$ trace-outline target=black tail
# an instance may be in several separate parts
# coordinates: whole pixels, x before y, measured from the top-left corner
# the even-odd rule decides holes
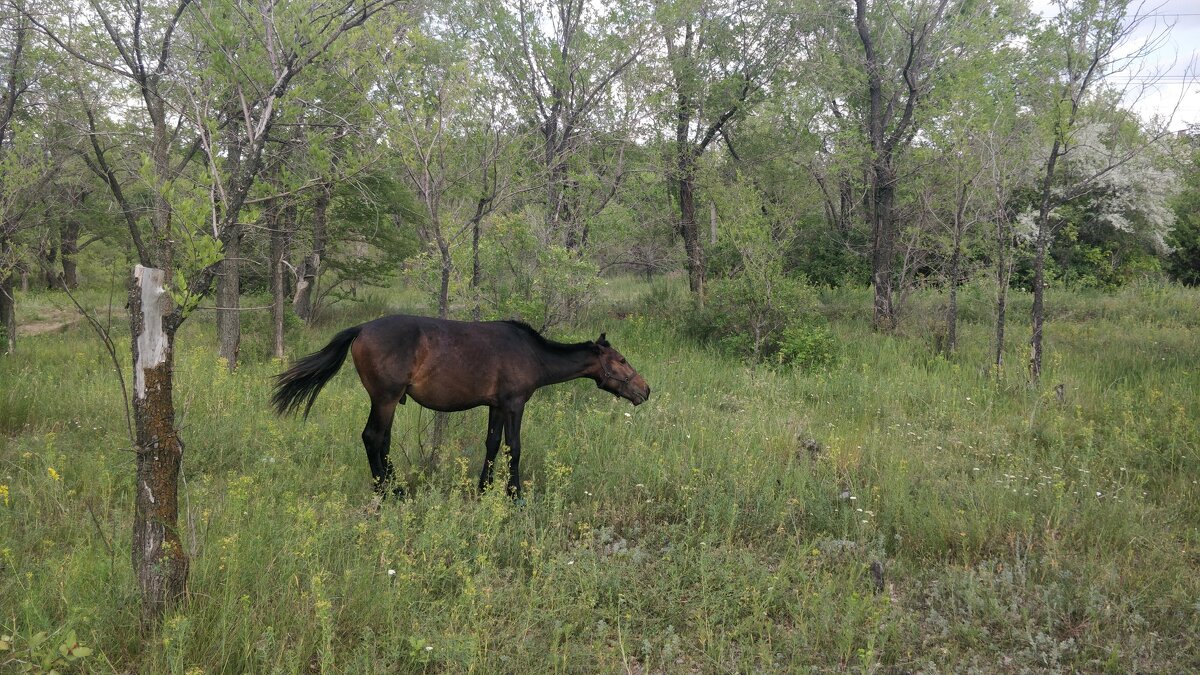
[[[280,416],[297,411],[305,400],[304,414],[306,418],[321,389],[339,370],[345,360],[345,356],[351,344],[361,331],[361,325],[340,331],[323,349],[304,357],[293,364],[291,368],[276,376],[275,392],[272,397],[272,404]]]

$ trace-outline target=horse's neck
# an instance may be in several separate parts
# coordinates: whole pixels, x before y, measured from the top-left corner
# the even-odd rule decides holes
[[[595,357],[592,351],[585,346],[570,350],[554,351],[544,351],[542,360],[543,372],[540,378],[540,386],[559,383],[583,377],[590,377],[595,364]]]

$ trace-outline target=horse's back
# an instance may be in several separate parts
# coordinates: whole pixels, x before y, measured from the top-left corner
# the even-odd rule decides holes
[[[466,322],[407,315],[392,315],[364,324],[352,351],[362,382],[370,395],[399,398],[407,394],[424,406],[440,410],[460,410],[483,405],[495,405],[515,387],[520,387],[522,365],[530,358],[530,350],[511,325],[504,322]]]

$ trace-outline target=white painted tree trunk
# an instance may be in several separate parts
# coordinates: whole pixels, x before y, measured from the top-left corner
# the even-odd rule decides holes
[[[142,597],[143,620],[153,623],[161,617],[166,608],[178,602],[184,595],[189,562],[178,532],[178,482],[182,460],[183,447],[174,424],[173,391],[173,327],[163,320],[170,314],[170,298],[165,289],[167,271],[138,265],[134,269],[129,299],[135,383],[133,408],[136,431],[136,488],[132,551],[132,563]]]

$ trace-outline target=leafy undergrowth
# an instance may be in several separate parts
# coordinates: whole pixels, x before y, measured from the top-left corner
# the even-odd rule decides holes
[[[1010,325],[1012,366],[999,373],[988,371],[986,298],[965,293],[962,351],[951,359],[935,354],[926,329],[914,321],[890,337],[870,333],[859,310],[870,303],[862,292],[837,292],[823,300],[844,357],[830,367],[805,371],[745,366],[680,337],[671,320],[632,301],[556,338],[582,340],[603,330],[653,386],[653,399],[636,409],[582,381],[542,390],[529,405],[524,428],[527,503],[515,505],[498,493],[474,495],[486,416],[479,410],[453,416],[450,440],[431,476],[410,472],[411,499],[375,504],[359,435],[369,405],[350,365],[323,392],[308,421],[274,418],[268,409],[270,378],[282,365],[267,359],[265,331],[248,330],[244,363],[231,375],[214,356],[211,319],[199,315],[186,326],[177,351],[177,399],[186,453],[181,522],[192,559],[189,600],[152,636],[139,635],[129,556],[133,466],[117,382],[105,353],[85,326],[23,340],[21,357],[0,360],[0,648],[0,671],[28,664],[34,651],[77,646],[59,672],[599,672],[1036,671],[1188,672],[1200,667],[1200,395],[1200,342],[1193,325],[1200,296],[1184,289],[1141,287],[1112,298],[1061,296],[1047,332],[1049,363],[1042,388],[1028,387],[1020,363],[1026,325]],[[409,404],[396,417],[393,455],[403,467],[419,466],[432,416]],[[341,326],[364,319],[357,313],[288,336],[293,356],[318,348]]]

